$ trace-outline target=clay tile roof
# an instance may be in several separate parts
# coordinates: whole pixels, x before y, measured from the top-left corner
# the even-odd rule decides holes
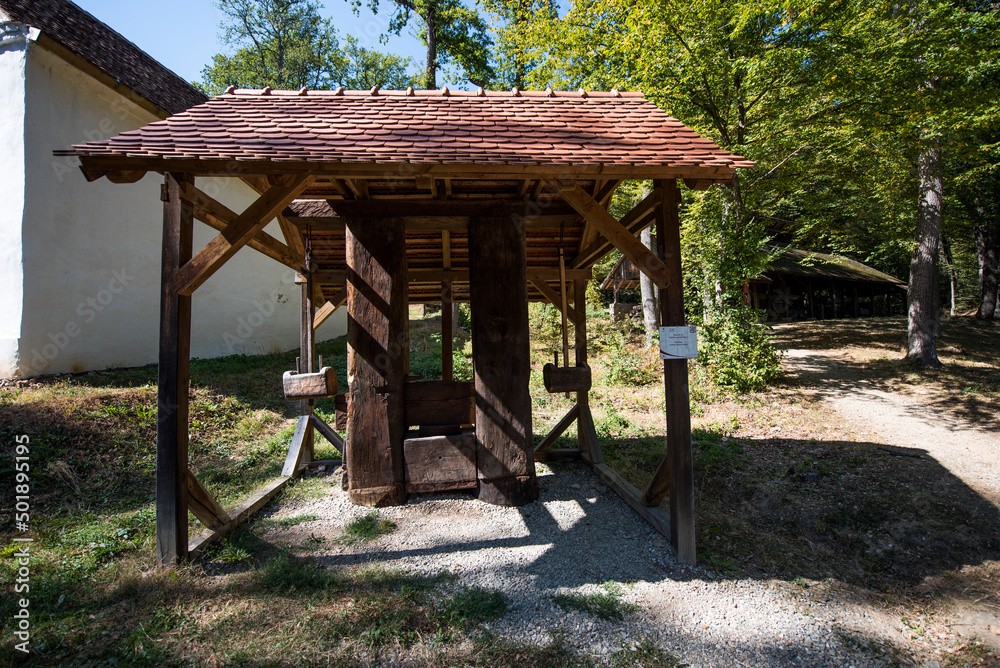
[[[0,0],[0,11],[15,21],[38,29],[42,34],[84,60],[101,72],[122,84],[168,114],[175,114],[206,101],[207,97],[182,78],[168,69],[121,35],[73,3],[66,0]]]
[[[272,91],[265,95],[261,91],[243,90],[220,96],[178,115],[108,140],[73,147],[81,157],[143,156],[163,160],[197,157],[204,160],[362,162],[387,163],[422,162],[475,164],[661,166],[687,166],[729,171],[754,164],[717,146],[667,115],[639,93],[591,92],[584,98],[577,92],[494,92],[452,91],[446,96],[439,91],[325,91]]]

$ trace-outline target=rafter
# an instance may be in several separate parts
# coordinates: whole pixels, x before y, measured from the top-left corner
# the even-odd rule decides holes
[[[628,230],[630,235],[634,236],[653,223],[653,215],[656,209],[660,204],[660,192],[654,188],[654,190],[617,222]],[[614,245],[608,239],[600,238],[588,246],[584,247],[571,262],[571,266],[576,267],[588,266],[606,255]]]

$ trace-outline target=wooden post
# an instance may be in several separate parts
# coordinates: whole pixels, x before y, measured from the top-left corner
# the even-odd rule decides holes
[[[452,283],[445,280],[442,284],[441,317],[442,357],[442,380],[449,381],[453,380],[453,334]]]
[[[348,480],[348,496],[357,504],[372,506],[400,505],[406,501],[403,455],[403,440],[406,427],[404,405],[405,379],[409,365],[408,290],[404,221],[399,218],[348,218],[346,222],[346,245],[348,301],[348,423],[345,455]]]
[[[301,287],[301,317],[300,340],[300,357],[302,368],[298,372],[315,373],[316,367],[315,330],[313,326],[313,320],[315,311],[313,301],[313,281],[310,267],[306,266],[306,280]],[[300,465],[310,463],[314,458],[314,431],[310,422],[307,427],[302,445],[302,454]],[[301,400],[299,404],[300,416],[311,416],[315,406],[315,400]]]
[[[522,505],[538,499],[532,444],[532,410],[529,390],[530,360],[525,232],[523,218],[517,217],[472,217],[469,227],[470,288],[472,315],[472,340],[475,375],[477,455],[480,499],[493,504],[509,506]]]
[[[191,310],[191,297],[179,295],[175,287],[176,276],[180,268],[192,258],[193,204],[181,198],[182,183],[195,183],[191,175],[167,173],[162,193],[164,204],[161,279],[161,305],[158,395],[156,495],[156,548],[158,565],[170,565],[186,558],[188,542],[188,408]]]
[[[579,409],[579,414],[577,420],[577,429],[578,447],[584,460],[594,463],[603,463],[603,458],[596,436],[592,436],[595,442],[591,444],[592,428],[588,423],[590,419],[589,398],[589,391],[577,391],[577,405]],[[587,280],[577,278],[574,282],[574,304],[576,316],[574,325],[575,343],[575,362],[577,366],[588,365],[586,317],[586,292]]]
[[[667,456],[642,498],[645,505],[658,505],[665,493],[663,486],[669,480],[671,528],[671,542],[678,562],[684,564],[696,564],[694,493],[687,359],[664,360],[664,370],[667,442]],[[685,326],[679,226],[679,192],[674,181],[657,181],[653,187],[661,187],[664,194],[662,205],[656,214],[657,252],[669,269],[670,285],[660,293],[660,326]]]

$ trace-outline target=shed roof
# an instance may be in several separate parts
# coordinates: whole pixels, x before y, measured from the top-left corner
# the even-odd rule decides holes
[[[75,4],[66,0],[0,0],[0,9],[13,20],[37,28],[41,33],[94,67],[100,72],[138,94],[167,114],[175,114],[207,100],[207,97],[186,81],[140,49],[130,41]]]
[[[431,91],[233,91],[164,120],[107,140],[73,147],[87,167],[111,161],[155,169],[183,161],[193,174],[218,172],[228,162],[237,162],[241,171],[281,172],[293,169],[295,163],[309,164],[310,173],[344,166],[413,165],[408,173],[453,171],[462,165],[484,167],[491,173],[531,172],[533,167],[558,167],[569,174],[596,173],[638,178],[701,178],[713,181],[729,181],[737,169],[754,164],[721,148],[666,114],[638,93]]]
[[[774,275],[790,275],[821,279],[833,279],[847,281],[905,286],[904,282],[890,275],[857,261],[842,256],[810,251],[790,247],[785,249],[773,261],[771,267],[755,280],[767,281]],[[633,290],[638,289],[639,272],[628,259],[622,257],[601,284],[601,289],[617,289]]]

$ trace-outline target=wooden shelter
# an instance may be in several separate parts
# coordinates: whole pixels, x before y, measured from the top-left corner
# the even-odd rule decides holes
[[[845,257],[787,247],[779,250],[770,267],[760,275],[747,281],[745,288],[747,303],[766,314],[766,321],[790,321],[810,319],[851,318],[893,315],[906,310],[905,282],[862,263]],[[639,271],[629,259],[623,256],[604,279],[599,288],[614,291],[616,303],[619,291],[639,290]],[[766,252],[774,252],[775,248],[767,247]]]
[[[188,111],[109,140],[73,147],[87,177],[129,184],[151,170],[165,174],[157,461],[157,550],[160,563],[170,563],[202,549],[262,506],[273,493],[310,463],[314,429],[342,449],[347,492],[357,504],[402,504],[410,492],[473,488],[485,502],[520,505],[538,497],[534,460],[558,457],[580,457],[670,540],[681,563],[695,563],[693,492],[686,361],[665,362],[667,454],[647,490],[642,494],[603,463],[589,405],[587,361],[585,287],[593,262],[617,247],[662,287],[661,324],[683,325],[677,179],[697,189],[732,180],[736,169],[751,165],[687,129],[637,93],[379,91],[230,91]],[[188,362],[191,298],[199,286],[245,245],[301,272],[302,340],[299,368],[286,379],[286,390],[301,398],[301,415],[286,461],[283,478],[228,514],[188,470]],[[578,402],[539,446],[533,449],[527,307],[529,299],[554,302],[575,325],[574,366],[554,369],[560,392],[572,384]],[[318,373],[313,332],[320,321],[345,304],[349,315],[345,442],[312,412],[312,398],[337,392],[327,373]],[[414,383],[408,376],[408,303],[442,302],[444,380]],[[471,303],[474,383],[451,381],[451,301]],[[243,212],[231,211],[199,189],[197,179],[239,178],[256,188],[261,197]],[[608,202],[624,179],[654,179],[654,190],[620,221],[607,213]],[[190,240],[194,218],[220,229],[218,237],[196,252]],[[580,448],[550,452],[550,446],[575,420]],[[188,544],[188,509],[211,528]],[[635,236],[655,224],[660,247],[651,253]],[[261,232],[277,216],[284,239]],[[656,507],[670,494],[669,518]]]

